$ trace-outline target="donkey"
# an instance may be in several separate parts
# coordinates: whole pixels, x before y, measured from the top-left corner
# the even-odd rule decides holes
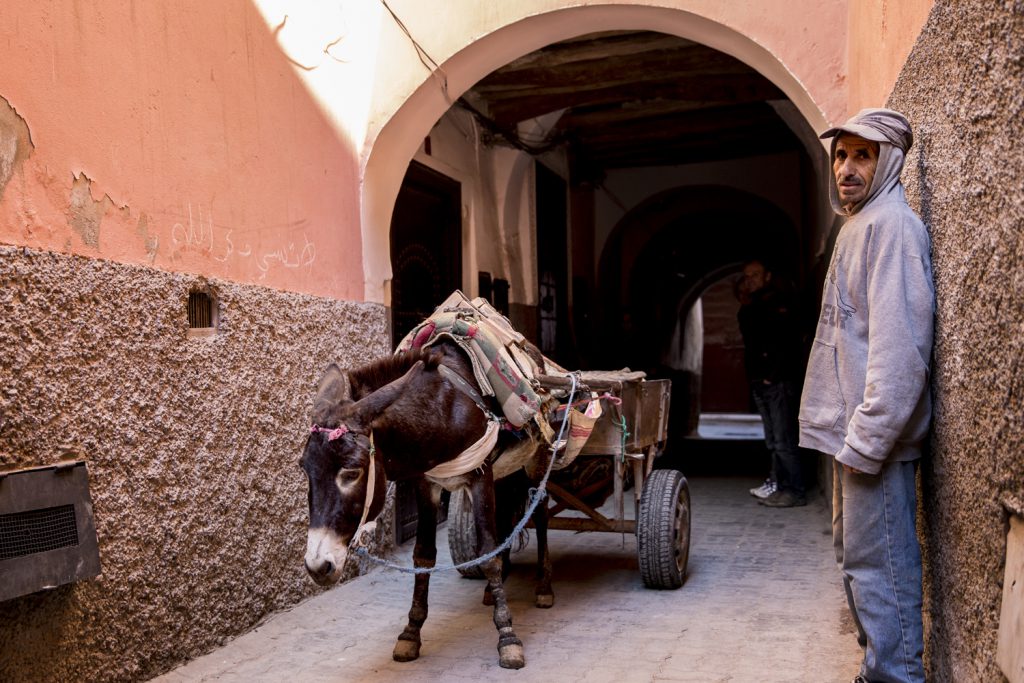
[[[345,394],[345,376],[336,365],[330,365],[319,383],[312,413],[313,424],[300,463],[308,478],[309,527],[305,566],[312,579],[320,585],[331,585],[339,580],[350,542],[364,522],[374,521],[383,509],[387,481],[411,481],[415,487],[419,519],[413,556],[415,567],[435,566],[437,507],[441,485],[450,490],[466,487],[470,493],[479,555],[487,554],[498,546],[494,476],[489,462],[467,473],[440,479],[427,473],[440,464],[449,463],[479,442],[494,426],[477,389],[470,362],[455,344],[444,341],[425,349],[417,349],[383,359],[348,372],[350,397]],[[493,619],[498,632],[499,666],[518,669],[525,665],[524,647],[514,631],[503,585],[502,559],[498,555],[480,565],[488,583],[485,604],[493,601]],[[393,657],[396,661],[411,661],[419,657],[421,628],[427,616],[429,573],[417,573],[407,625],[394,646]],[[551,567],[546,541],[547,517],[543,503],[534,514],[538,546],[537,607],[551,607],[554,598],[550,583]],[[548,466],[539,439],[521,439],[501,428],[491,456],[503,452],[534,464],[541,473]]]

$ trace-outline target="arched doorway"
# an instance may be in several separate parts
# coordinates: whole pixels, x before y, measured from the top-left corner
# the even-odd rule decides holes
[[[827,118],[791,69],[761,43],[724,23],[690,11],[659,7],[596,4],[537,13],[477,35],[481,37],[444,60],[438,77],[426,76],[419,87],[397,108],[377,135],[373,137],[364,171],[361,210],[366,300],[386,302],[386,283],[391,274],[387,246],[391,212],[408,163],[429,133],[432,127],[466,91],[496,70],[547,45],[602,31],[655,31],[702,45],[748,66],[779,90],[779,96],[768,104],[789,107],[783,118],[788,125],[812,131],[825,128]],[[799,135],[809,155],[820,155],[822,151],[812,135]],[[537,114],[554,111],[555,106]]]
[[[711,409],[741,413],[748,393],[739,361],[735,326],[728,323],[731,282],[746,260],[757,258],[774,264],[781,277],[798,282],[801,265],[800,232],[789,214],[774,203],[732,187],[697,185],[672,189],[653,196],[628,213],[611,232],[599,264],[604,326],[615,341],[605,347],[623,355],[630,367],[644,369],[651,376],[672,378],[673,396],[670,443],[679,444],[683,438],[697,435],[701,413]],[[697,308],[699,319],[694,316],[695,305],[713,288],[716,308]],[[730,338],[714,342],[709,350],[705,345],[707,332]],[[626,319],[643,331],[615,325],[611,322]],[[706,407],[702,399],[710,394],[716,402]],[[693,363],[694,349],[700,349],[700,362]],[[600,363],[608,365],[616,359],[606,355]],[[804,288],[805,296],[813,296],[812,289]]]

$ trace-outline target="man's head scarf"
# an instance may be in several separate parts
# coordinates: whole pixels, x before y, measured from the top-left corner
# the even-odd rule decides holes
[[[839,126],[831,128],[820,135],[821,140],[833,137],[845,132],[876,142],[886,142],[900,149],[905,155],[910,149],[913,143],[913,136],[910,125],[905,116],[893,110],[880,108],[863,109],[845,123]]]
[[[879,143],[879,156],[874,177],[866,198],[846,211],[839,200],[834,173],[830,173],[829,195],[833,209],[837,214],[845,216],[853,215],[877,198],[888,196],[895,192],[902,196],[900,177],[906,155],[913,143],[913,135],[908,121],[905,116],[893,110],[878,108],[871,108],[862,110],[842,125],[831,128],[820,135],[822,139],[832,138],[830,162],[834,162],[836,142],[841,134],[847,133]]]

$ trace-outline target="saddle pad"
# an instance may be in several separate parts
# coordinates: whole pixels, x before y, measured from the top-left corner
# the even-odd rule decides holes
[[[405,336],[396,349],[396,353],[429,346],[444,338],[452,340],[465,352],[473,367],[475,377],[483,394],[495,397],[508,421],[517,428],[521,427],[538,413],[542,401],[529,382],[536,372],[525,353],[518,348],[526,339],[514,330],[506,319],[481,298],[470,302],[461,291],[457,290],[424,321]]]

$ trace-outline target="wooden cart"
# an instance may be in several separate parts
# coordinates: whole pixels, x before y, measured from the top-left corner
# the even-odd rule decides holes
[[[667,438],[671,388],[670,380],[646,380],[642,372],[583,372],[576,394],[586,396],[590,392],[607,393],[621,401],[602,400],[602,413],[574,464],[593,458],[606,459],[610,476],[587,484],[578,490],[569,490],[554,478],[547,483],[549,528],[578,531],[600,531],[636,534],[638,543],[639,566],[644,584],[649,588],[673,589],[681,586],[685,578],[690,542],[690,496],[686,478],[676,469],[654,469],[654,462],[664,449]],[[449,545],[456,563],[471,559],[466,549],[474,547],[472,525],[467,502],[453,495],[449,510]],[[567,377],[539,376],[540,387],[553,392],[564,392],[572,383]],[[611,497],[612,516],[603,514],[585,501],[595,496],[603,501]],[[632,507],[635,513],[632,519],[626,517],[626,488],[630,479],[633,483]]]

